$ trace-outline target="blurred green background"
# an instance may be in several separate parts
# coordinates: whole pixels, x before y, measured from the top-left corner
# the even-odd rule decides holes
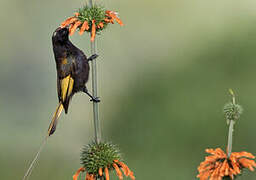
[[[153,179],[167,180],[172,179],[183,180],[196,179],[198,165],[204,158],[206,148],[226,147],[227,140],[227,127],[222,112],[223,105],[229,101],[228,88],[233,88],[238,95],[238,101],[244,108],[244,113],[235,128],[233,151],[245,150],[256,154],[255,132],[256,98],[256,0],[216,0],[212,1],[198,0],[160,0],[156,1],[146,0],[105,0],[99,2],[111,10],[118,11],[126,26],[112,25],[98,38],[98,47],[99,93],[101,98],[100,113],[104,139],[118,145],[122,152],[125,161],[134,172],[138,180]],[[1,116],[0,135],[0,165],[1,179],[21,179],[46,133],[53,112],[57,104],[56,81],[56,72],[50,36],[59,24],[86,2],[78,0],[43,0],[0,0],[0,19],[1,23],[0,38],[0,112]],[[68,180],[80,166],[79,157],[81,147],[93,140],[92,107],[88,97],[82,93],[73,98],[68,115],[62,115],[57,131],[49,140],[31,177],[38,180]],[[76,34],[70,39],[88,55],[90,54],[89,37]],[[256,178],[256,174],[246,171],[240,179],[252,180]],[[91,90],[91,80],[87,86]],[[110,179],[118,179],[113,175]]]

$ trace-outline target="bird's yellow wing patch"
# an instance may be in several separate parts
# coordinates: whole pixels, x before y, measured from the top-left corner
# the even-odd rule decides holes
[[[74,79],[70,76],[72,75],[69,75],[60,81],[61,89],[62,101],[64,102],[69,95],[70,97],[70,95],[72,92],[74,83]]]
[[[60,62],[64,65],[66,65],[68,62],[67,58],[65,58]]]

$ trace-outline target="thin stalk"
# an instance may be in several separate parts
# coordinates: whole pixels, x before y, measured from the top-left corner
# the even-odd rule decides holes
[[[232,152],[232,144],[233,134],[235,121],[234,120],[230,120],[229,125],[228,141],[227,152],[228,157],[230,157],[230,156]],[[236,104],[235,95],[232,89],[229,89],[229,92],[232,97],[232,103],[235,105]]]
[[[227,152],[229,158],[232,152],[232,143],[233,133],[235,121],[233,120],[231,120],[229,124],[229,128],[228,139],[228,143]]]
[[[96,143],[100,143],[101,139],[101,131],[99,117],[99,107],[97,102],[93,102],[93,115],[94,123],[95,137],[95,141]],[[94,97],[98,97],[97,88],[97,66],[95,58],[94,60],[92,60],[91,68],[92,74],[92,93]],[[91,41],[91,54],[96,54],[96,37],[92,43]],[[92,0],[89,0],[89,6],[92,7],[93,5]],[[99,179],[103,180],[102,178]]]
[[[99,106],[97,102],[93,102],[93,114],[94,122],[95,136],[95,140],[98,144],[100,142],[101,138],[101,131],[99,119]],[[91,68],[92,70],[92,93],[94,97],[98,97],[97,88],[97,67],[96,60],[94,60],[93,59]],[[91,43],[91,54],[96,54],[96,39],[92,42]]]
[[[101,131],[99,117],[99,106],[97,102],[93,102],[93,117],[94,121],[95,139],[96,143],[99,143],[101,140]],[[97,88],[97,67],[96,60],[94,59],[91,64],[92,78],[92,94],[94,97],[98,97]],[[96,37],[92,43],[91,41],[91,54],[96,54]],[[93,6],[92,1],[93,0],[89,0],[89,6],[91,7]]]

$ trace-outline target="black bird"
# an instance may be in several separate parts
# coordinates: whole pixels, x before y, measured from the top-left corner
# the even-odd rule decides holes
[[[69,103],[71,99],[74,94],[81,91],[85,93],[92,98],[91,100],[95,102],[99,102],[99,99],[97,97],[93,97],[88,91],[85,84],[86,84],[88,80],[90,67],[88,62],[98,57],[98,55],[94,54],[87,59],[86,55],[82,51],[72,44],[69,38],[69,30],[67,26],[63,28],[59,27],[54,32],[52,38],[52,42],[54,55],[56,64],[57,74],[57,90],[58,94],[59,104],[55,112],[48,130],[48,136],[52,135],[55,132],[59,116],[64,108],[66,114],[68,111]]]

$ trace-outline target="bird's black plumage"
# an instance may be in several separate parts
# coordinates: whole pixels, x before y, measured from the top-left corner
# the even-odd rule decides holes
[[[85,85],[88,80],[90,67],[88,61],[95,59],[98,55],[93,55],[87,59],[86,55],[79,49],[74,45],[73,45],[69,39],[69,31],[67,27],[63,28],[58,27],[54,32],[52,38],[52,42],[54,55],[56,64],[57,74],[57,89],[59,102],[59,106],[57,108],[52,121],[48,130],[48,135],[53,134],[56,128],[58,118],[63,108],[67,114],[69,105],[71,99],[74,94],[81,91],[87,93],[92,99],[94,101],[98,102],[99,100],[91,95],[87,90],[86,85]]]

